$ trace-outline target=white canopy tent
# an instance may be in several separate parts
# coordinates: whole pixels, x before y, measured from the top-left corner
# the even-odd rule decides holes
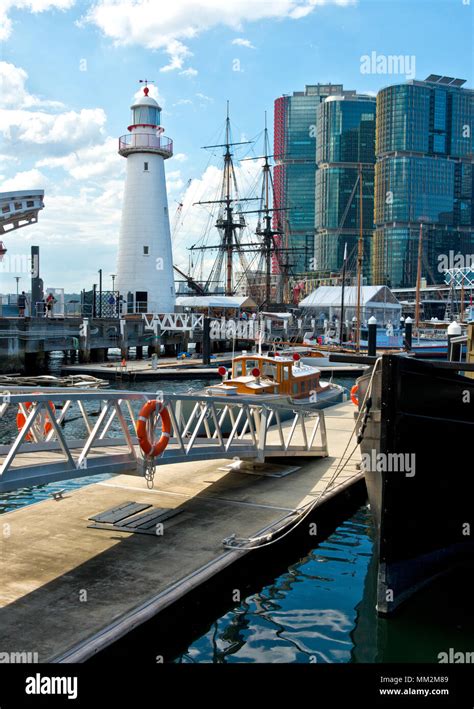
[[[251,297],[239,296],[210,295],[208,296],[178,296],[176,299],[176,306],[183,308],[188,308],[201,310],[222,309],[231,309],[235,310],[248,309],[254,309],[257,307],[255,302]]]
[[[387,286],[383,285],[361,286],[361,319],[364,323],[372,316],[376,317],[378,325],[383,325],[390,321],[397,326],[401,316],[402,308],[400,303]],[[342,286],[320,286],[298,304],[301,308],[321,319],[331,320],[335,317],[340,320],[341,310]],[[357,300],[357,286],[346,286],[344,290],[344,319],[349,322],[356,316]]]

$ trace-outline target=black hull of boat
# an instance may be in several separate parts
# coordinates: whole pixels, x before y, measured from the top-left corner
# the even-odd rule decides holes
[[[378,574],[377,609],[380,614],[389,614],[417,590],[458,564],[474,560],[474,412],[474,380],[439,367],[434,363],[398,356],[383,356],[381,365],[375,374],[372,389],[372,405],[361,448],[369,499],[377,530]],[[359,402],[363,398],[370,376],[366,375],[359,380]]]

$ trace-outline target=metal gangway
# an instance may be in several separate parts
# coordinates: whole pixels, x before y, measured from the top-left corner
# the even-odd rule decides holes
[[[212,396],[204,393],[155,395],[150,392],[61,388],[43,388],[40,393],[33,387],[11,387],[9,391],[0,392],[0,492],[86,476],[108,474],[146,475],[152,467],[199,460],[236,458],[261,462],[270,457],[305,456],[328,456],[324,413],[291,400],[269,401],[261,396]],[[162,456],[150,460],[142,455],[135,432],[138,414],[145,401],[160,398],[170,415],[172,429],[169,443]],[[18,430],[17,415],[24,416],[22,429]],[[156,422],[150,421],[150,436]],[[159,425],[154,435],[160,436]]]

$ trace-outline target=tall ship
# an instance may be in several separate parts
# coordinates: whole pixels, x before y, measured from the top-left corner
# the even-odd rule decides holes
[[[215,199],[202,199],[193,203],[193,207],[206,210],[208,215],[204,232],[190,248],[189,268],[174,268],[184,278],[184,285],[198,295],[220,295],[225,296],[248,295],[262,308],[268,308],[275,303],[289,302],[289,279],[294,276],[292,264],[296,248],[290,248],[285,237],[288,228],[289,210],[274,207],[274,190],[268,132],[265,119],[261,155],[247,155],[253,148],[253,141],[236,141],[232,139],[231,123],[227,106],[223,142],[204,146],[204,149],[214,151],[222,149],[221,180]],[[255,170],[248,170],[248,164],[259,162],[259,174],[255,180]],[[251,175],[243,190],[239,180],[245,174]],[[236,157],[236,153],[241,151],[243,156]],[[175,222],[179,229],[179,217]],[[182,207],[182,202],[178,208],[178,213]]]

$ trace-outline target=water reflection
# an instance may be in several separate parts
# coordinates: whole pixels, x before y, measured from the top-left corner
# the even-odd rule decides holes
[[[372,550],[371,523],[367,508],[362,508],[354,517],[346,522],[325,542],[290,567],[271,584],[246,599],[211,625],[206,633],[196,640],[177,658],[176,662],[211,662],[216,663],[239,662],[306,663],[313,662],[347,662],[351,660],[352,642],[351,634],[357,615],[356,607],[360,599]]]

